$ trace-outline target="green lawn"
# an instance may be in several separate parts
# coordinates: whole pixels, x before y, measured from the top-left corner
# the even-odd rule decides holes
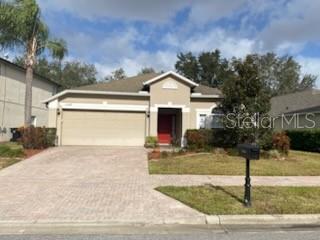
[[[24,156],[24,154],[22,146],[16,143],[1,143],[0,146],[0,170],[11,165],[20,161],[21,161]]]
[[[186,187],[176,187],[166,186],[164,187],[158,187],[157,190],[201,212],[212,215],[217,214],[223,215],[238,214],[320,214],[320,187],[254,187],[252,190],[252,208],[247,208],[243,206],[243,187],[222,187],[208,186]]]
[[[245,160],[242,158],[225,154],[208,153],[199,155],[167,158],[159,160],[149,161],[149,168],[150,174],[187,174],[210,175],[244,175],[245,171]],[[320,154],[316,153],[303,152],[295,151],[291,151],[285,160],[269,159],[263,159],[256,161],[252,161],[251,167],[252,175],[261,176],[320,176]]]

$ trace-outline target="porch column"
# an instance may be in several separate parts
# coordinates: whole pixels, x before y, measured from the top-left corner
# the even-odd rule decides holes
[[[150,136],[156,136],[158,135],[157,131],[158,125],[158,109],[156,108],[150,108],[150,120],[149,124],[150,128],[150,133],[149,131]]]
[[[183,111],[182,114],[182,134],[181,145],[184,146],[185,146],[185,134],[188,128],[189,130],[190,128],[190,113],[187,111]]]

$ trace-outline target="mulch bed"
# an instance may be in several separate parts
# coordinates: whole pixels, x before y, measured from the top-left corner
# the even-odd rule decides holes
[[[24,149],[24,151],[25,159],[29,158],[45,150],[46,149]]]

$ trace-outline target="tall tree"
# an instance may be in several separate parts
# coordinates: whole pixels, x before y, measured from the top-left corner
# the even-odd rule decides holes
[[[155,73],[156,71],[151,67],[145,67],[143,68],[142,68],[138,74],[139,75],[141,75],[151,73]]]
[[[224,81],[228,78],[233,74],[231,70],[229,68],[229,64],[227,60],[222,58],[219,50],[216,50],[212,52],[204,52],[199,55],[198,60],[200,68],[199,67],[200,83],[206,85],[213,87],[220,87]]]
[[[57,61],[53,61],[49,62],[46,58],[42,57],[44,58],[39,58],[37,62],[34,67],[34,71],[42,76],[49,78],[55,81],[61,85],[61,89],[60,90],[72,88],[90,84],[93,84],[97,82],[96,78],[97,72],[96,67],[92,64],[88,64],[83,62],[75,61],[66,61],[62,63]],[[24,57],[18,57],[14,59],[14,63],[19,64],[17,65],[23,66],[24,62]]]
[[[177,55],[178,59],[175,65],[177,72],[197,82],[208,86],[215,87],[220,87],[225,80],[230,77],[233,73],[230,69],[228,59],[222,58],[219,49],[211,52],[203,52],[198,56],[194,56],[191,52],[187,53],[181,53]]]
[[[50,61],[46,58],[44,57],[40,57],[42,58],[38,58],[36,63],[34,66],[34,72],[40,75],[48,78],[60,84],[61,84],[61,82],[59,78],[60,67],[58,61]],[[25,65],[25,58],[23,57],[17,57],[12,61],[16,64],[22,67],[26,66]]]
[[[190,52],[186,53],[179,53],[177,56],[178,59],[175,65],[176,71],[181,74],[190,79],[198,83],[200,82],[199,75],[199,64],[196,56],[195,56]]]
[[[297,61],[293,57],[289,56],[285,56],[279,57],[273,53],[269,53],[262,55],[254,54],[250,55],[254,60],[255,64],[257,64],[259,71],[259,75],[266,83],[269,89],[272,96],[275,96],[289,93],[314,87],[317,77],[313,75],[308,74],[304,75],[301,74],[301,67]]]
[[[271,129],[269,128],[268,115],[270,108],[270,96],[269,91],[264,81],[259,76],[259,69],[252,56],[247,56],[244,60],[238,59],[233,59],[232,64],[235,74],[233,77],[226,80],[223,85],[222,90],[224,97],[222,101],[222,108],[227,117],[226,118],[226,129],[229,133],[234,144],[245,142],[257,142],[264,148],[270,147],[270,138],[266,142],[267,137],[270,137]]]
[[[104,80],[106,81],[119,80],[126,78],[126,74],[124,70],[122,69],[124,68],[120,68],[115,70],[111,73],[111,75],[106,76]]]
[[[0,2],[0,47],[22,50],[25,56],[26,78],[25,105],[25,126],[27,127],[31,125],[32,106],[32,90],[33,72],[37,57],[47,49],[55,58],[62,59],[67,52],[66,43],[60,39],[50,39],[48,28],[42,19],[40,9],[35,0],[19,0],[3,1]]]
[[[96,83],[96,77],[97,71],[94,65],[92,64],[88,64],[77,61],[73,61],[71,62],[67,62],[65,63],[61,73],[61,85],[62,85],[64,89],[68,89],[85,85],[88,85]]]

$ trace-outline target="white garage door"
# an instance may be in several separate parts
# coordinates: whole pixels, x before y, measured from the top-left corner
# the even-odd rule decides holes
[[[143,146],[145,139],[145,113],[127,112],[88,111],[78,111],[64,110],[62,118],[62,145],[98,145],[121,146]]]

